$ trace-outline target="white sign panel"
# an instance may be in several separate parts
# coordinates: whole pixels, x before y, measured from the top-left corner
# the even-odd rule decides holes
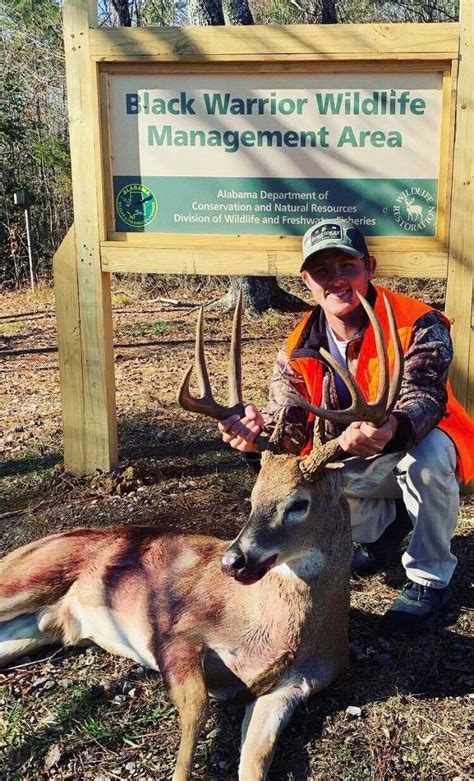
[[[436,235],[442,104],[442,73],[394,74],[363,74],[261,75],[109,75],[112,164],[116,230],[179,233],[301,235],[309,225],[324,217],[346,217],[362,228],[366,235],[393,236]]]

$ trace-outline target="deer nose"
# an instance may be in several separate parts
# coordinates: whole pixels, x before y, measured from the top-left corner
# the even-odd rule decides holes
[[[247,558],[243,552],[238,548],[229,548],[224,554],[221,561],[221,567],[223,572],[228,575],[232,575],[242,570],[247,564]]]

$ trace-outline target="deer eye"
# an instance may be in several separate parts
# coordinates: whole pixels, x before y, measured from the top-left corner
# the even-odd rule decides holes
[[[309,501],[305,499],[301,499],[299,500],[295,500],[287,509],[285,514],[287,520],[291,522],[295,522],[301,519],[306,512],[309,506]]]

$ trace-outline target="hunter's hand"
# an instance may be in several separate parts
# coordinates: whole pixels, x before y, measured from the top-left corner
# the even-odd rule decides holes
[[[264,425],[263,417],[255,405],[248,403],[245,407],[245,416],[241,418],[236,415],[230,417],[218,423],[219,430],[222,434],[222,439],[233,448],[242,452],[260,452],[259,447],[253,443],[262,430]]]
[[[395,416],[390,415],[389,419],[380,427],[376,428],[365,422],[352,422],[339,438],[342,449],[352,455],[362,457],[369,457],[380,453],[386,445],[394,436],[398,426]]]

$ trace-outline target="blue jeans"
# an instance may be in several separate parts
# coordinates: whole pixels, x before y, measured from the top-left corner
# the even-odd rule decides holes
[[[369,543],[378,539],[385,529],[395,518],[395,499],[403,499],[414,528],[407,549],[402,558],[402,563],[410,580],[424,586],[443,588],[449,583],[457,563],[456,557],[452,554],[450,543],[457,521],[459,505],[459,487],[455,472],[457,459],[455,447],[451,439],[436,427],[420,442],[403,455],[393,472],[373,489],[366,493],[351,489],[351,480],[346,484],[345,494],[350,504],[353,539],[357,542]]]

